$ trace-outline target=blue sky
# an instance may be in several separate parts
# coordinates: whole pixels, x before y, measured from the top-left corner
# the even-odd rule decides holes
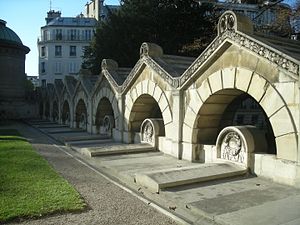
[[[0,0],[0,19],[4,20],[8,23],[6,25],[17,33],[17,34],[21,39],[24,45],[28,46],[31,50],[26,56],[26,64],[25,71],[27,75],[34,76],[38,76],[38,60],[37,39],[40,35],[40,27],[45,26],[45,19],[46,15],[50,8],[50,0]],[[52,0],[52,9],[61,11],[63,17],[72,17],[77,15],[84,11],[84,6],[90,0]],[[105,0],[105,4],[115,5],[119,4],[119,0]]]

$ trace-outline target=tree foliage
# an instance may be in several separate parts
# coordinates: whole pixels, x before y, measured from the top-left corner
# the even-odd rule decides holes
[[[100,65],[103,58],[110,58],[116,60],[120,66],[133,66],[139,58],[139,48],[143,42],[152,42],[161,46],[166,54],[170,54],[196,56],[200,54],[216,34],[215,27],[216,18],[213,12],[212,4],[201,5],[193,0],[122,0],[120,9],[115,12],[111,12],[107,20],[99,23],[96,32],[95,37],[89,48],[85,51],[83,67],[93,70],[92,72],[98,74],[100,70]]]

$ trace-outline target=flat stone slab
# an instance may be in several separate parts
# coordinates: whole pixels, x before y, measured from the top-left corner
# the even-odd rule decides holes
[[[25,121],[28,123],[34,126],[43,125],[49,125],[53,124],[53,125],[58,123],[50,121]]]
[[[83,148],[88,147],[92,148],[101,147],[105,145],[113,143],[115,144],[117,142],[113,142],[113,140],[107,136],[103,137],[104,136],[101,136],[96,139],[77,140],[73,141],[66,141],[65,144],[73,148]]]
[[[63,133],[72,133],[83,132],[84,130],[77,128],[70,128],[66,127],[66,128],[40,128],[41,129],[46,132],[50,134]]]
[[[42,124],[34,125],[35,127],[43,129],[52,128],[69,128],[69,126],[67,125],[63,125],[55,123],[56,124]]]
[[[106,135],[88,134],[90,133],[84,132],[78,132],[76,133],[63,133],[59,135],[52,135],[57,139],[58,139],[63,142],[66,142],[72,144],[72,142],[88,141],[95,140],[99,140],[110,139],[110,137]]]
[[[156,151],[156,149],[150,145],[146,144],[132,144],[112,143],[106,143],[102,145],[95,147],[79,148],[75,149],[81,153],[90,157],[101,156],[110,155],[136,153],[141,153],[145,152]],[[74,148],[73,145],[72,148]]]
[[[173,187],[195,183],[204,182],[219,179],[227,178],[240,175],[243,175],[247,173],[247,169],[232,163],[223,162],[225,163],[210,163],[202,164],[195,166],[176,168],[155,171],[143,173],[137,173],[135,177],[136,183],[146,187],[150,190],[158,193],[161,189]]]

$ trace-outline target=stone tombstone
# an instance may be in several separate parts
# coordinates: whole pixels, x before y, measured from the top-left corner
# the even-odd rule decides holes
[[[266,140],[261,139],[261,133],[259,129],[253,126],[230,126],[224,128],[219,134],[216,141],[217,157],[219,159],[232,162],[238,164],[247,168],[252,168],[253,164],[254,164],[252,154],[255,151],[263,151],[267,147]]]
[[[158,136],[160,136],[162,134],[164,125],[163,120],[164,119],[150,118],[146,118],[141,125],[140,131],[141,135],[141,142],[143,143],[147,143],[153,146],[153,147],[157,147],[158,145]]]

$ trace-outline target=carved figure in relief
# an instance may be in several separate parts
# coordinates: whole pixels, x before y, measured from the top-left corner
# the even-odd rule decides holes
[[[242,141],[238,134],[235,132],[229,132],[224,138],[221,147],[221,158],[226,159],[232,161],[243,163],[244,161],[244,152],[242,148]]]
[[[152,124],[149,122],[147,122],[144,126],[143,132],[142,136],[143,134],[143,141],[150,143],[153,143],[153,133],[154,135]]]

